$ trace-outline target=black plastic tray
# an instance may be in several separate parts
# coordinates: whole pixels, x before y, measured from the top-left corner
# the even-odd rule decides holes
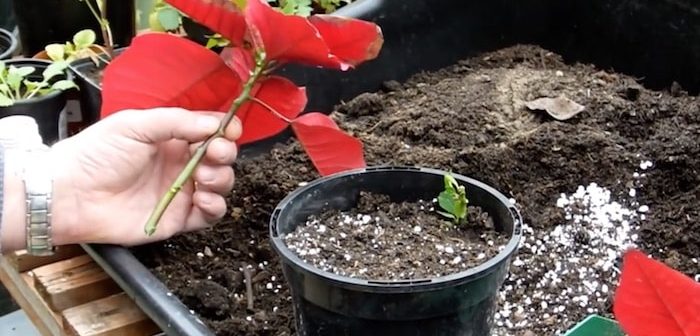
[[[641,78],[646,86],[652,88],[667,88],[675,81],[690,93],[697,93],[700,86],[700,4],[692,0],[520,0],[362,0],[340,10],[337,14],[371,20],[381,24],[386,42],[379,58],[349,73],[294,67],[284,69],[285,75],[308,87],[310,111],[331,111],[334,105],[362,93],[379,89],[385,80],[401,81],[422,70],[434,70],[475,54],[518,43],[537,44],[563,55],[569,61],[588,62]],[[84,247],[150,317],[169,335],[213,335],[210,331],[128,250],[122,247],[93,245]],[[243,149],[242,157],[256,154],[283,136]]]

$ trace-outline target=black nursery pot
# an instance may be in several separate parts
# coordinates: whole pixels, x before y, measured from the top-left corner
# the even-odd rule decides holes
[[[443,188],[444,171],[422,168],[396,167],[375,167],[338,174],[317,180],[297,190],[284,199],[273,212],[270,224],[273,247],[281,257],[284,273],[292,293],[298,334],[306,336],[337,335],[384,335],[487,336],[490,332],[498,290],[507,275],[511,259],[521,238],[521,220],[519,214],[506,197],[494,189],[478,181],[459,175],[453,175],[466,189],[470,204],[480,206],[492,216],[496,229],[511,235],[508,244],[499,254],[477,267],[458,273],[436,278],[401,281],[372,281],[341,276],[321,270],[305,262],[289,249],[282,239],[283,235],[292,232],[312,214],[319,214],[328,209],[348,210],[356,205],[360,192],[365,191],[386,194],[395,202],[434,198]]]
[[[62,91],[57,91],[46,95],[16,102],[12,106],[4,107],[0,107],[0,118],[15,115],[24,115],[29,116],[35,119],[38,125],[39,131],[45,144],[51,145],[59,140],[60,118],[66,104],[66,92]],[[33,59],[15,59],[6,61],[7,66],[12,65],[17,67],[24,66],[31,66],[35,67],[35,72],[27,77],[34,81],[42,81],[42,73],[51,63],[48,61]],[[54,77],[53,82],[63,79],[73,80],[73,76],[67,70],[65,75]]]
[[[49,43],[62,43],[72,40],[73,35],[81,29],[93,29],[97,34],[98,44],[104,45],[99,24],[83,1],[73,0],[12,0],[17,24],[22,45],[22,51],[25,56],[30,57],[43,49]],[[114,43],[119,46],[127,46],[136,32],[135,21],[135,12],[134,1],[110,0],[107,4],[107,17],[111,26]],[[95,0],[89,0],[96,6]]]
[[[0,60],[10,59],[14,54],[16,52],[18,43],[16,37],[10,32],[4,29],[0,28]]]
[[[92,75],[93,74],[102,70],[107,65],[102,63],[96,65],[90,58],[86,58],[77,60],[71,63],[70,67],[75,76],[75,81],[80,91],[80,104],[82,119],[84,126],[88,126],[99,120],[101,105],[102,105],[101,82],[96,82]],[[114,51],[115,58],[127,48],[121,48]]]

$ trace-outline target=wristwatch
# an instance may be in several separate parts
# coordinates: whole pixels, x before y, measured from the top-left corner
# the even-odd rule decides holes
[[[26,233],[26,250],[30,255],[41,256],[45,256],[52,255],[55,251],[52,241],[51,226],[51,220],[52,180],[50,168],[51,166],[48,161],[48,147],[42,148],[35,148],[26,152],[26,159],[23,180],[24,180],[26,199],[26,211],[25,215]]]
[[[49,147],[43,144],[36,121],[32,117],[20,115],[14,115],[8,117],[0,118],[0,141],[5,149],[6,173],[13,174],[23,180],[25,189],[25,197],[26,209],[25,216],[26,250],[30,255],[45,256],[53,254],[55,250],[52,243],[51,226],[52,171],[52,166],[49,161]]]

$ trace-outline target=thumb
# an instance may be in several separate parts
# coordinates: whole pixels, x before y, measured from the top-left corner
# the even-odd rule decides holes
[[[224,115],[223,113],[210,113],[194,112],[179,108],[157,108],[146,110],[129,110],[114,114],[105,120],[112,120],[119,129],[127,132],[128,136],[138,141],[146,143],[156,143],[166,141],[173,139],[184,140],[191,143],[202,141],[218,129],[220,122]]]

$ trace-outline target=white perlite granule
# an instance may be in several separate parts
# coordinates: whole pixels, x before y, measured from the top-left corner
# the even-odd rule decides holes
[[[639,222],[645,218],[644,213],[651,211],[648,206],[639,204],[635,199],[640,190],[630,189],[620,201],[616,201],[609,190],[595,183],[585,186],[579,186],[572,195],[561,194],[555,204],[565,212],[565,222],[545,230],[536,231],[525,224],[519,251],[511,264],[511,272],[499,294],[499,308],[495,314],[493,336],[505,336],[527,334],[534,323],[552,331],[547,335],[561,335],[582,318],[581,314],[570,316],[570,310],[584,310],[586,314],[603,313],[619,276],[618,261],[624,251],[635,244]],[[644,161],[640,169],[652,168],[652,162]],[[512,295],[516,293],[522,295],[516,300]]]

